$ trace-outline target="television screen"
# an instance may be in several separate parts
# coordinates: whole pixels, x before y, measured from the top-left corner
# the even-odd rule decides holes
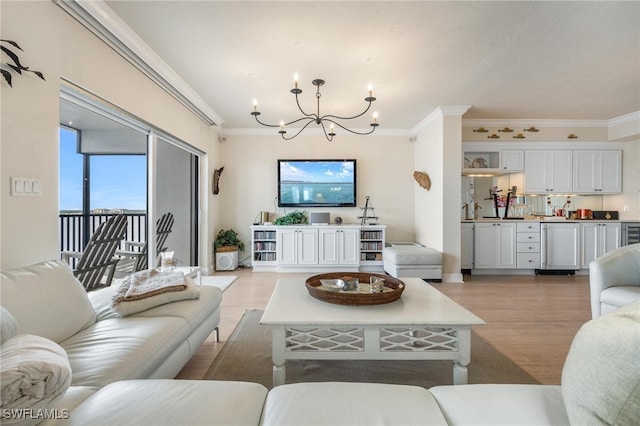
[[[278,160],[278,206],[283,207],[356,207],[356,159],[347,160]]]

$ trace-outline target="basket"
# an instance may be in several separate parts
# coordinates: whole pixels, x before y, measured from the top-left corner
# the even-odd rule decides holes
[[[399,299],[406,285],[403,282],[389,275],[357,272],[333,272],[312,276],[306,280],[305,285],[311,296],[319,300],[333,304],[359,306],[384,304],[389,303]],[[331,279],[357,278],[362,283],[369,283],[371,276],[382,278],[385,280],[384,286],[388,291],[381,293],[373,293],[345,291],[332,291],[324,288],[320,280]]]

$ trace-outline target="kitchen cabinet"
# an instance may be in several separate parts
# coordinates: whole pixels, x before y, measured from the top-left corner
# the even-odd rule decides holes
[[[541,261],[541,252],[540,243],[541,239],[540,228],[540,223],[525,222],[516,224],[516,263],[518,269],[540,269]]]
[[[317,228],[309,228],[303,227],[299,228],[293,227],[282,227],[278,229],[278,239],[277,246],[278,252],[277,257],[280,265],[313,265],[318,264],[318,232]]]
[[[461,223],[461,270],[470,270],[474,267],[473,263],[474,257],[474,223]]]
[[[541,270],[576,270],[580,269],[580,223],[541,223]]]
[[[474,230],[474,265],[475,269],[516,269],[516,223],[492,222],[486,223],[475,223]]]
[[[573,193],[594,193],[598,194],[603,193],[622,193],[622,150],[577,150],[573,152]]]
[[[356,228],[323,227],[318,230],[319,248],[319,264],[336,265],[353,265],[358,266],[360,257],[359,242],[360,230]]]
[[[622,224],[618,222],[614,223],[596,222],[582,222],[580,225],[580,231],[582,243],[582,247],[580,267],[587,270],[590,262],[610,251],[619,248],[621,244],[621,238]]]
[[[572,171],[572,166],[573,154],[571,150],[525,150],[524,188],[526,193],[549,194],[555,193],[564,194],[572,193],[573,188],[572,181],[573,176]]]
[[[524,150],[508,149],[506,150],[502,150],[500,155],[501,169],[505,171],[514,172],[522,172],[524,169]]]

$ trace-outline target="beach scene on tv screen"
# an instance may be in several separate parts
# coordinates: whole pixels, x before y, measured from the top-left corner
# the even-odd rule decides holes
[[[331,161],[323,162],[290,161],[280,163],[280,204],[354,204],[354,162]]]

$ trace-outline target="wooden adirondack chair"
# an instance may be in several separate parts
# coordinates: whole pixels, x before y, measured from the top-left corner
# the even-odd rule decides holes
[[[110,285],[114,274],[117,261],[114,255],[125,235],[127,224],[127,218],[123,215],[117,215],[100,224],[91,237],[87,245],[82,253],[76,252],[63,252],[61,256],[63,260],[69,261],[71,257],[79,259],[73,272],[83,285],[87,291]]]
[[[120,262],[117,268],[117,272],[118,276],[122,276],[128,273],[135,272],[148,269],[148,243],[129,242],[125,242],[125,251],[116,251],[116,255],[121,257]],[[156,256],[168,249],[165,245],[167,237],[171,233],[174,222],[174,217],[172,213],[164,213],[156,222]],[[133,247],[139,247],[139,251],[133,251]]]

